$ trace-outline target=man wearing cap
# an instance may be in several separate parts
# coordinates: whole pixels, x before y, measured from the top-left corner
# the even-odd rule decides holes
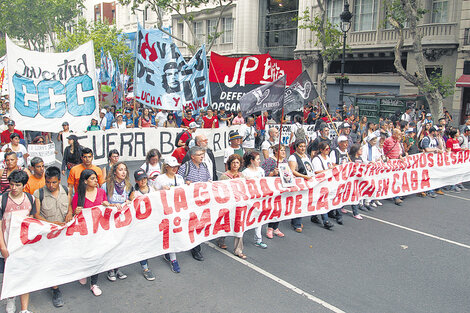
[[[429,131],[429,135],[424,137],[421,141],[421,148],[425,151],[423,152],[432,153],[441,153],[443,152],[441,148],[439,148],[439,143],[438,139],[440,128],[436,125],[435,125],[431,127]],[[437,197],[436,196],[435,193],[442,195],[444,194],[442,190],[440,189],[435,190],[431,190],[427,191],[427,195],[428,195],[433,198]]]
[[[246,123],[241,126],[239,130],[239,132],[242,137],[242,146],[247,154],[250,152],[255,151],[255,139],[257,135],[256,131],[254,127],[254,121],[253,117],[247,117],[246,122]]]
[[[425,119],[423,123],[424,124],[430,123],[433,124],[432,115],[431,113],[428,113],[425,115]]]
[[[21,137],[19,138],[24,140],[24,136],[22,132],[19,130],[15,129],[15,123],[13,120],[9,120],[7,124],[7,129],[1,133],[0,137],[1,139],[1,144],[2,146],[11,142],[10,135],[14,133],[18,133],[17,134]]]
[[[274,127],[270,127],[268,131],[268,139],[263,142],[261,146],[262,153],[265,160],[274,155],[272,147],[273,146],[280,143],[278,141],[279,132],[278,129]]]
[[[241,146],[242,138],[236,130],[231,130],[229,133],[229,138],[230,146],[225,149],[224,155],[224,159],[225,169],[228,170],[227,165],[227,163],[226,165],[228,159],[232,154],[236,154],[242,157],[242,159],[244,154],[244,150]]]
[[[187,109],[184,115],[181,123],[181,127],[184,128],[188,128],[190,124],[194,122],[195,124],[195,120],[192,116],[192,111]]]
[[[469,142],[470,130],[470,126],[465,126],[459,137],[459,143],[462,149],[469,149]]]
[[[5,131],[6,129],[7,131],[7,125],[10,119],[10,115],[9,114],[5,114],[4,116],[3,114],[2,120],[3,118],[3,123],[0,127],[1,132]]]
[[[64,147],[63,146],[63,138],[67,138],[72,132],[69,128],[69,123],[66,121],[62,123],[63,130],[59,132],[58,137],[57,135],[57,139],[61,144],[61,152],[62,152]]]
[[[120,113],[118,113],[116,117],[116,118],[115,122],[112,123],[112,127],[110,128],[117,129],[126,129],[127,127],[126,123],[123,120],[123,115]]]
[[[351,126],[349,123],[345,122],[343,122],[340,126],[338,130],[340,136],[342,135],[347,137],[348,141],[348,153],[350,148],[354,143],[351,137],[350,138]],[[331,148],[332,150],[338,147],[338,137],[334,139],[331,144]]]
[[[180,137],[177,144],[177,147],[181,147],[184,146],[188,139],[192,139],[192,136],[195,132],[198,127],[199,129],[199,125],[195,122],[191,122],[188,126],[188,130],[183,130],[183,134]]]
[[[125,116],[123,118],[124,122],[125,120],[126,128],[134,128],[134,121],[133,117],[132,112],[130,109],[126,109],[125,112]]]
[[[331,160],[336,164],[334,165],[338,165],[349,162],[348,147],[348,139],[346,136],[342,135],[337,138],[338,145],[335,149],[331,150],[330,155]]]
[[[99,116],[98,125],[99,125],[101,130],[105,130],[108,122],[106,115],[107,114],[107,110],[103,108],[104,109],[101,109]]]

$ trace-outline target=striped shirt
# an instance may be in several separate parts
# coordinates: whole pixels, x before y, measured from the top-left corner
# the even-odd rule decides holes
[[[177,173],[183,177],[185,181],[196,182],[206,182],[211,180],[211,177],[208,168],[206,164],[202,163],[198,167],[194,164],[192,160],[185,162],[179,169]],[[189,166],[189,170],[185,169]]]

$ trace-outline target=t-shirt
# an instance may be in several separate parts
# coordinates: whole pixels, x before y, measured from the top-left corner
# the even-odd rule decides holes
[[[100,126],[98,125],[90,125],[87,127],[87,131],[95,131],[100,130]]]
[[[238,154],[239,155],[243,158],[244,152],[243,148],[241,146],[237,149],[232,148],[234,147],[229,146],[225,149],[224,154],[224,164],[225,164],[230,156],[230,155],[234,154]]]
[[[246,148],[253,149],[255,146],[255,135],[254,135],[256,132],[253,126],[250,126],[250,127],[245,124],[243,124],[240,128],[240,136],[241,134],[243,140],[242,147],[246,149]]]
[[[104,201],[108,201],[107,200],[106,192],[101,188],[97,188],[97,193],[96,197],[94,201],[92,201],[85,197],[85,201],[83,207],[84,208],[90,208],[101,205]],[[72,204],[73,212],[75,212],[75,210],[78,205],[77,206],[78,200],[78,193],[75,193],[72,200]]]
[[[227,118],[227,114],[225,113],[223,114],[218,114],[217,118],[218,118],[219,127],[223,127],[227,126],[227,122],[226,120],[222,120],[222,119],[226,119]]]
[[[308,176],[314,176],[314,168],[308,156],[303,156],[305,157],[301,157],[301,159],[307,173],[305,174]],[[289,162],[295,162],[297,163],[297,159],[295,155],[293,154],[289,156],[288,161]],[[297,170],[299,169],[299,164],[297,164]]]
[[[268,150],[269,156],[269,157],[273,157],[274,156],[273,149],[271,147],[276,144],[268,140],[267,140],[262,143],[261,148],[262,152],[264,150]]]
[[[245,178],[249,179],[250,178],[260,178],[265,177],[265,173],[263,169],[261,167],[257,167],[256,170],[252,170],[251,168],[246,168],[245,170],[241,171]]]
[[[244,118],[242,117],[238,117],[238,114],[232,121],[232,125],[240,125],[245,124]]]
[[[218,128],[219,126],[217,116],[212,116],[210,119],[208,116],[204,116],[203,118],[202,116],[203,124],[203,128],[207,128],[205,129],[212,128],[214,125],[214,128]]]
[[[129,191],[125,188],[123,193],[121,194],[118,193],[116,189],[117,188],[114,188],[113,193],[111,197],[107,194],[108,202],[111,203],[117,203],[122,204],[127,200],[129,199],[129,195],[133,190],[133,189]],[[107,193],[107,183],[105,183],[102,185],[102,189]]]
[[[155,189],[160,190],[164,188],[162,187],[172,187],[184,185],[184,180],[182,176],[177,174],[173,178],[169,178],[166,173],[162,175],[159,175],[156,180]]]
[[[73,185],[74,187],[74,191],[77,192],[80,175],[82,171],[86,169],[84,165],[83,164],[79,164],[71,168],[67,182],[69,185]],[[96,172],[98,180],[99,185],[102,185],[105,181],[103,176],[102,171],[98,166],[92,165],[91,165],[90,169],[94,170]],[[71,190],[68,192],[72,192]]]
[[[44,174],[41,178],[37,178],[37,177],[33,175],[29,175],[29,178],[27,183],[24,188],[24,192],[28,192],[28,193],[32,194],[37,190],[45,186],[45,178]]]
[[[41,203],[40,211],[40,215],[47,220],[53,222],[65,222],[65,218],[68,212],[68,196],[64,188],[59,185],[59,193],[56,199],[47,188],[43,188],[44,192],[44,197]],[[39,189],[34,192],[34,198],[40,199]]]
[[[157,122],[158,120],[158,125],[156,126],[163,127],[165,122],[166,120],[167,122],[168,113],[161,111],[156,115]]]
[[[3,143],[10,143],[11,141],[10,136],[11,134],[8,129],[4,131],[3,131],[0,136],[2,144]],[[23,134],[20,130],[14,129],[13,132],[18,134],[22,140],[23,138],[24,140],[24,136]]]
[[[196,119],[192,118],[188,120],[186,117],[182,119],[182,123],[181,124],[186,127],[189,127],[189,124],[196,121],[194,120]]]
[[[334,149],[330,152],[330,158],[332,162],[336,164],[341,164],[346,163],[350,160],[349,159],[347,151],[342,151],[338,148]]]
[[[173,153],[172,152],[172,156],[176,158],[178,162],[179,163],[181,164],[183,160],[187,153],[185,147],[180,147],[176,149],[175,149]]]
[[[113,123],[112,126],[114,129],[126,129],[127,127],[126,123],[124,121],[120,124],[119,124],[116,122]]]
[[[325,160],[320,154],[320,156],[316,156],[312,161],[313,165],[313,168],[315,172],[323,171],[329,169],[329,166],[333,163],[328,155]]]
[[[184,143],[189,139],[193,138],[192,137],[192,134],[188,131],[184,131],[180,138],[180,140]]]
[[[157,176],[160,175],[161,171],[161,168],[160,163],[155,164],[157,165],[152,165],[149,163],[144,163],[140,168],[146,171],[148,178],[148,182],[149,186],[154,187],[155,185],[156,177],[154,178],[150,178],[153,176]]]
[[[18,151],[13,151],[11,144],[12,143],[9,143],[4,146],[3,145],[2,151],[4,151],[4,153],[7,149],[11,149],[11,150],[16,153],[18,160],[17,165],[18,163],[18,166],[24,167],[25,163],[24,160],[24,154],[28,153],[27,152],[27,150],[25,146],[21,144],[18,145],[19,149]]]
[[[432,138],[428,136],[426,136],[422,139],[421,144],[421,145],[423,149],[430,148],[436,148],[438,147],[438,143],[436,139],[437,138]]]
[[[458,140],[457,139],[449,138],[446,143],[446,147],[447,149],[451,149],[451,152],[456,152],[461,151],[461,148]]]
[[[30,201],[26,193],[23,193],[24,197],[21,203],[15,203],[8,194],[8,198],[7,203],[5,208],[1,208],[1,200],[0,203],[0,217],[2,220],[2,229],[4,236],[5,241],[7,244],[12,214],[14,212],[18,212],[21,216],[25,217],[36,214],[36,210],[35,206],[32,206]],[[33,195],[32,199],[34,204],[35,199]]]

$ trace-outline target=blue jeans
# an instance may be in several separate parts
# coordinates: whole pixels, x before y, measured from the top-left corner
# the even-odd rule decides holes
[[[291,219],[291,224],[293,228],[301,228],[302,222],[301,224],[302,218],[301,217],[297,218]]]
[[[357,204],[355,205],[351,205],[352,210],[353,214],[353,216],[355,216],[359,214],[358,211],[358,210],[360,206],[361,205]]]

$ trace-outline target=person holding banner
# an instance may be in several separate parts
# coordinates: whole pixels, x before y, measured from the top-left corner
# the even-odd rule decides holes
[[[75,216],[80,214],[83,209],[86,209],[101,205],[108,206],[121,207],[117,204],[109,204],[106,193],[102,188],[99,188],[98,174],[92,169],[87,168],[81,171],[76,192],[73,197],[71,203],[71,212],[70,209],[66,217],[66,222],[70,212]],[[97,285],[99,274],[95,274],[91,276],[90,285],[90,290],[95,296],[99,296],[103,293],[98,285]],[[88,278],[79,279],[80,284],[85,285]],[[69,194],[71,193],[71,189],[69,187]]]
[[[90,124],[89,126],[88,124],[86,131],[96,131],[101,129],[99,125],[98,124],[98,120],[94,118],[92,118]]]
[[[239,130],[241,136],[243,137],[242,142],[242,146],[246,153],[255,151],[255,139],[257,135],[254,125],[254,118],[252,117],[247,117],[246,124],[243,124]]]
[[[286,147],[283,145],[278,145],[276,144],[272,146],[273,155],[268,157],[261,166],[265,172],[265,177],[274,177],[279,176],[278,161],[279,159],[279,163],[287,163],[286,156]],[[275,222],[271,223],[268,223],[266,237],[273,240],[273,234],[281,238],[285,236],[279,229],[279,222]]]
[[[156,127],[156,126],[152,121],[152,117],[151,117],[149,108],[145,107],[143,110],[141,117],[139,118],[138,127],[141,128],[145,128]]]
[[[190,123],[195,123],[195,120],[192,115],[192,111],[188,109],[189,110],[186,110],[181,123],[181,128],[190,128],[188,127],[192,124]]]
[[[120,113],[118,113],[116,117],[116,119],[114,123],[113,121],[111,128],[114,129],[126,129],[127,127],[126,123],[123,120],[123,115]]]
[[[112,150],[108,152],[108,162],[105,167],[102,168],[103,178],[105,180],[107,180],[107,174],[110,173],[112,167],[119,162],[119,159],[120,155],[118,150],[116,149],[112,149]]]
[[[216,115],[214,115],[213,110],[210,108],[208,108],[207,111],[207,115],[202,117],[203,123],[203,128],[207,129],[214,128],[219,128],[219,123]]]
[[[156,179],[161,172],[161,168],[160,164],[161,154],[159,150],[157,149],[152,149],[147,152],[146,159],[146,161],[140,168],[144,170],[146,173],[148,177],[149,181],[149,185],[154,188],[155,188],[156,183]]]
[[[106,195],[109,203],[114,204],[120,211],[123,206],[130,203],[130,199],[133,199],[134,188],[132,186],[129,179],[129,172],[127,166],[124,162],[117,162],[112,166],[106,181],[101,187],[106,191]],[[116,277],[122,280],[128,277],[118,268],[108,271],[107,278],[112,282],[116,281]]]
[[[263,153],[264,160],[268,160],[268,158],[273,156],[274,155],[273,151],[273,147],[278,143],[278,139],[279,133],[278,129],[274,127],[270,127],[268,131],[268,139],[264,141],[261,145],[262,155]]]
[[[23,215],[24,217],[33,216],[36,214],[36,209],[34,205],[34,197],[29,194],[24,192],[24,187],[28,181],[28,176],[26,172],[16,169],[8,176],[9,192],[3,194],[0,209],[0,225],[1,229],[0,236],[0,251],[4,259],[7,260],[9,256],[9,252],[6,245],[8,241],[11,218],[13,213]],[[21,307],[20,313],[32,313],[28,310],[29,298],[29,293],[20,295]],[[16,312],[15,297],[7,299],[6,312]],[[4,202],[3,197],[7,198],[5,207],[2,206]]]
[[[243,162],[243,160],[241,156],[237,154],[233,154],[228,157],[226,164],[228,170],[221,176],[220,180],[226,180],[231,179],[244,178],[244,175],[240,172]],[[237,237],[234,238],[234,248],[233,253],[237,256],[242,259],[246,259],[247,257],[243,252],[243,233]],[[217,240],[217,245],[222,249],[227,249],[227,245],[225,243],[225,237],[218,237]]]
[[[174,156],[167,156],[164,160],[163,165],[163,169],[162,174],[157,177],[155,186],[156,190],[168,190],[173,187],[180,186],[184,185],[184,180],[182,176],[177,173],[180,165]],[[176,257],[176,253],[169,253],[164,255],[164,259],[170,264],[171,271],[175,273],[180,273],[180,267]]]
[[[241,125],[245,124],[245,121],[242,115],[242,112],[240,111],[238,111],[237,116],[233,118],[232,125]]]
[[[265,176],[265,172],[260,166],[260,156],[258,152],[253,151],[251,152],[246,152],[243,158],[246,168],[242,172],[245,178],[249,179],[250,178],[261,178]],[[255,230],[255,234],[254,238],[255,242],[255,246],[265,249],[268,247],[267,244],[262,241],[262,226],[258,226]]]
[[[27,164],[27,159],[29,155],[25,146],[21,144],[20,143],[20,138],[19,134],[15,133],[11,133],[10,138],[11,142],[3,146],[2,150],[3,152],[7,151],[11,151],[15,152],[18,158],[18,165],[21,167],[25,167],[26,162]]]
[[[319,154],[312,160],[313,170],[315,175],[324,172],[333,168],[333,163],[329,156],[331,150],[329,145],[325,142],[320,142],[318,146]],[[321,217],[322,217],[323,225],[325,229],[331,229],[334,225],[330,222],[328,218],[328,214],[322,214]],[[318,224],[320,223],[318,216],[315,215],[311,217],[311,222]]]

